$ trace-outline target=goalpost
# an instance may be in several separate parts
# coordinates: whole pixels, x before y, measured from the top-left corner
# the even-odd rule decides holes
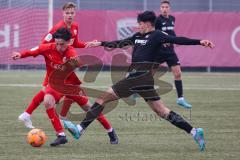
[[[48,0],[48,30],[50,30],[53,26],[53,0]]]

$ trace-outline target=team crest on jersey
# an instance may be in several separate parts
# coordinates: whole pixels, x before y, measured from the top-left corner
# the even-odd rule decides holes
[[[75,28],[74,33],[76,36],[77,34],[77,30]]]
[[[118,39],[124,39],[131,36],[136,32],[138,24],[137,25],[137,21],[136,18],[127,18],[125,19],[121,19],[117,21],[117,35]]]
[[[144,37],[147,38],[150,36],[150,35],[149,34]]]
[[[70,39],[69,45],[73,45],[74,41],[73,37],[72,39]]]

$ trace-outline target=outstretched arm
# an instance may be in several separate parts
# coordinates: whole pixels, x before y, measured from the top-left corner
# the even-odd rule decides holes
[[[94,40],[96,41],[88,42],[86,45],[86,47],[94,47],[101,46],[109,48],[122,48],[127,46],[131,46],[134,45],[134,38],[133,36],[122,40],[111,41],[107,42],[109,41],[100,41]]]
[[[213,48],[214,46],[214,45],[211,41],[207,40],[189,39],[191,38],[181,37],[176,37],[168,35],[166,35],[163,33],[162,32],[161,36],[158,37],[158,41],[161,43],[172,43],[182,45],[201,45],[207,47]]]
[[[27,57],[31,56],[35,57],[41,54],[41,49],[39,47],[35,47],[30,50],[28,50],[20,52],[13,52],[11,58],[12,56],[13,60],[17,60],[18,59]]]

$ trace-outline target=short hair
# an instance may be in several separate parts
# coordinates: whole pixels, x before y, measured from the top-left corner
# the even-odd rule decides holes
[[[161,6],[162,4],[166,4],[170,5],[170,1],[168,0],[165,0],[161,1]]]
[[[64,4],[62,8],[62,10],[64,10],[68,8],[76,8],[76,4],[72,2],[68,2]]]
[[[156,17],[155,13],[152,11],[145,11],[145,12],[138,14],[137,21],[140,22],[150,22],[152,25],[153,27],[155,25]]]
[[[69,41],[70,40],[72,35],[71,34],[70,30],[66,28],[62,28],[58,29],[53,35],[53,38],[62,39],[66,41]]]

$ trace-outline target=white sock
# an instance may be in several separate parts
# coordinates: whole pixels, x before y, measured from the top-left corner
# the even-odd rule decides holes
[[[109,133],[113,131],[113,128],[111,128],[106,131]]]
[[[31,115],[29,113],[25,112],[22,113],[23,118],[30,118]]]
[[[184,97],[179,97],[178,100],[184,100]]]
[[[58,132],[58,135],[63,136],[65,136],[65,133],[64,132],[60,132],[59,134]]]
[[[77,127],[80,132],[83,130],[82,126],[79,124],[78,123]]]
[[[63,116],[59,115],[60,120],[66,120],[67,118]]]
[[[192,128],[191,132],[189,133],[194,137],[196,134],[196,128]]]

